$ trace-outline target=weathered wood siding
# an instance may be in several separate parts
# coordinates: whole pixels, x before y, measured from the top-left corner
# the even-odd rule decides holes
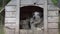
[[[5,29],[6,33],[4,34],[15,34],[16,26],[16,5],[12,5],[13,3],[10,5],[11,2],[10,1],[7,5],[6,7],[5,5]]]
[[[57,7],[53,5],[54,4],[50,1],[52,0],[48,0],[48,34],[59,34],[58,31],[58,20],[59,22],[58,12],[59,12]]]
[[[6,30],[6,34],[10,34],[10,32],[12,32],[11,34],[14,34],[15,33],[15,28],[16,28],[16,14],[18,14],[16,13],[16,0],[15,1],[13,0],[7,4],[7,6],[5,7],[5,30]],[[48,18],[47,19],[48,20],[48,24],[47,24],[48,26],[47,27],[48,27],[48,34],[58,34],[58,19],[60,18],[58,17],[58,8],[52,4],[51,0],[48,0],[47,6],[48,5],[47,8],[49,9],[47,11],[48,11],[47,13],[49,14],[47,16]],[[23,7],[24,6],[34,5],[35,2],[37,2],[37,4],[35,6],[39,6],[39,7],[42,7],[44,9],[44,2],[45,0],[21,0],[21,3],[20,3],[21,4],[20,7]],[[25,34],[26,32],[29,32],[25,30],[25,31],[24,30],[20,30],[20,32],[21,34]],[[40,32],[39,31],[36,31],[39,32],[38,34],[40,34]],[[43,34],[43,32],[41,34]],[[25,32],[25,33],[22,33]],[[22,32],[22,31],[24,31]],[[14,33],[13,33],[14,32]],[[30,33],[29,34],[30,34]]]

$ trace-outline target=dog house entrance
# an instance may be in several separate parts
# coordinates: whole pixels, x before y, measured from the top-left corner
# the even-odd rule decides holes
[[[25,7],[20,7],[20,26],[19,24],[20,30],[23,29],[25,30],[30,29],[28,30],[33,29],[37,29],[41,28],[39,29],[43,28],[43,8],[36,6],[23,6]]]

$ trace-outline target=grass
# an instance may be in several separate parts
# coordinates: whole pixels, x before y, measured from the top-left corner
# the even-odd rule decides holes
[[[4,34],[4,26],[2,21],[0,19],[0,34]]]
[[[2,8],[3,7],[0,7],[0,11]]]
[[[0,34],[4,34],[4,29],[2,25],[0,27]]]
[[[4,34],[4,16],[3,15],[5,14],[1,13],[0,14],[0,34]]]

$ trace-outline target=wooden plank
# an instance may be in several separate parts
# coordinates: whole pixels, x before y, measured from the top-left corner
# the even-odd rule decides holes
[[[34,6],[34,4],[20,4],[22,5],[19,7],[28,6],[31,5],[29,6]],[[43,5],[44,4],[37,4],[35,5],[43,8],[44,8]]]
[[[58,11],[48,11],[48,16],[58,16]]]
[[[45,2],[44,5],[44,34],[48,34],[48,30],[47,26],[48,22],[47,17],[47,0],[43,1]]]
[[[37,0],[39,1],[35,0],[37,1],[37,4],[44,4],[44,1],[46,0]]]
[[[42,5],[36,5],[36,6],[44,8],[44,7],[43,3]]]
[[[49,29],[48,32],[48,34],[59,34],[59,30],[58,32],[59,29]]]
[[[17,3],[15,2],[18,0],[12,0],[6,5],[15,5],[15,7]]]
[[[21,0],[21,4],[33,4],[36,0],[35,1],[31,0]],[[33,1],[33,2],[32,3],[32,1]]]
[[[34,4],[21,4],[22,5],[20,7],[32,5]]]
[[[21,4],[34,4],[35,3],[40,4],[44,4],[44,0],[21,0]]]
[[[59,21],[59,17],[58,16],[56,17],[48,17],[48,22],[58,22]]]
[[[48,28],[58,28],[58,23],[48,23]]]
[[[16,25],[14,24],[5,24],[5,27],[13,29],[11,28],[15,28]]]
[[[28,30],[22,29],[20,30],[20,34],[33,34],[32,32],[33,32],[32,30]],[[38,30],[34,31],[34,33],[35,34],[43,34],[43,30]]]
[[[59,8],[55,6],[52,4],[53,5],[50,4],[46,7],[48,7],[48,10],[58,10]]]
[[[5,12],[5,17],[8,18],[16,17],[16,12]]]
[[[48,4],[53,4],[51,0],[47,0],[48,2]]]
[[[5,24],[16,24],[16,22],[5,22]]]
[[[8,34],[15,34],[15,29],[3,28],[5,29],[5,33]]]
[[[5,11],[16,11],[16,6],[5,6]]]
[[[16,27],[15,34],[19,34],[19,29],[20,17],[20,1],[22,0],[17,0],[16,3],[17,3],[16,6],[17,4],[16,9]]]
[[[5,22],[16,22],[16,18],[5,18]]]

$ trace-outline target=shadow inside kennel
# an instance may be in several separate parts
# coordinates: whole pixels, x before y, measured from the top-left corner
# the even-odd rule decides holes
[[[43,24],[43,8],[37,6],[24,6],[24,7],[20,7],[20,25],[19,26],[21,27],[19,29],[20,29],[20,34],[33,34],[34,32],[35,34],[42,34],[43,33],[43,29],[42,29],[44,24]],[[37,17],[38,16],[38,17]],[[42,29],[42,30],[41,29]]]

